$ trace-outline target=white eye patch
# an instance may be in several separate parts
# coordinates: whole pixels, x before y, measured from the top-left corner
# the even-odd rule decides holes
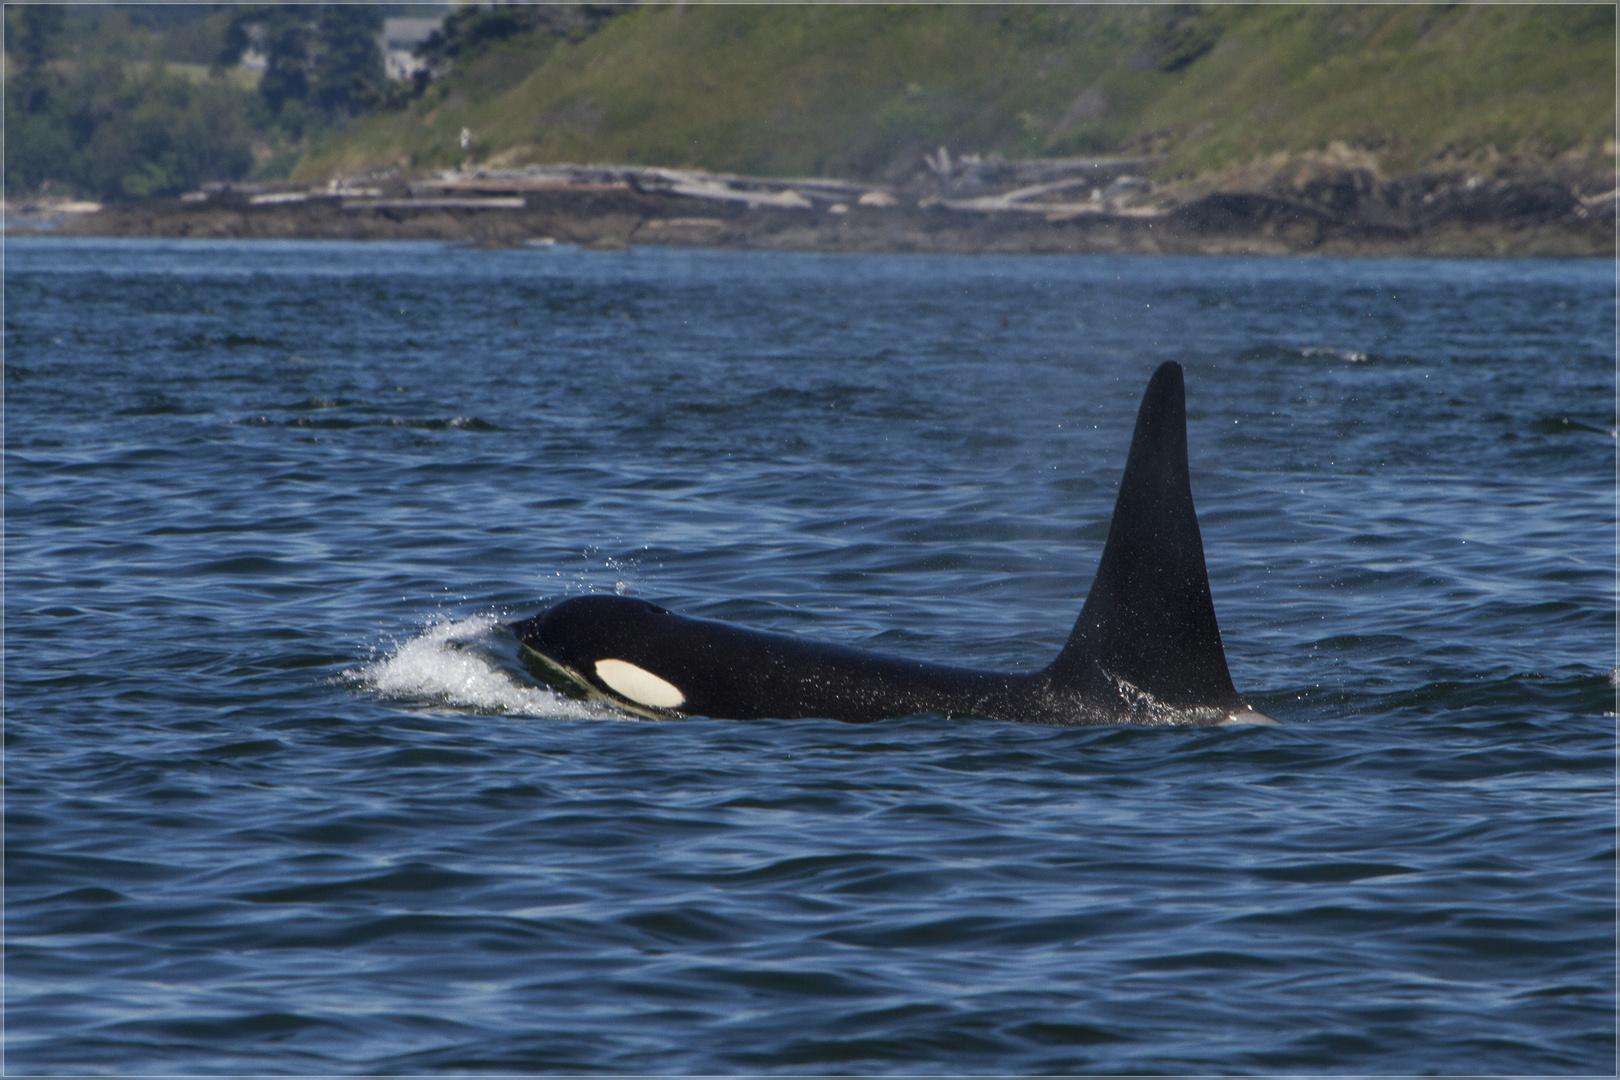
[[[675,709],[685,702],[684,694],[674,685],[634,664],[618,659],[602,659],[594,664],[596,674],[607,686],[631,701],[654,708]]]

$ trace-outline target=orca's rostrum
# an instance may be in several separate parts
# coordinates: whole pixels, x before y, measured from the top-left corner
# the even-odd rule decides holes
[[[1012,674],[951,667],[682,616],[642,600],[615,596],[585,596],[564,600],[530,619],[510,625],[533,669],[564,690],[659,719],[690,714],[729,719],[820,717],[859,723],[929,712],[1062,725],[1196,725],[1273,723],[1246,703],[1232,684],[1218,628],[1189,481],[1182,369],[1172,361],[1157,369],[1144,393],[1106,544],[1091,589],[1066,645],[1050,666],[1032,673]]]

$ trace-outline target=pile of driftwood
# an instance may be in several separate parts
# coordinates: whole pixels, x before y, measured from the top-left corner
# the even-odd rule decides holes
[[[893,197],[870,185],[827,179],[775,179],[656,167],[556,165],[514,169],[482,169],[440,172],[436,177],[412,185],[413,192],[470,192],[515,194],[535,191],[628,189],[641,193],[661,193],[715,201],[740,203],[752,208],[808,209],[854,202],[863,205],[894,205]]]
[[[1018,211],[1069,216],[1086,213],[1158,214],[1164,211],[1144,203],[1149,184],[1143,176],[1155,166],[1156,159],[1140,157],[1015,160],[969,155],[953,158],[944,146],[924,160],[936,184],[901,191],[855,182],[817,178],[764,178],[681,169],[627,166],[537,166],[524,169],[449,171],[412,185],[413,192],[442,196],[451,192],[512,195],[539,190],[624,188],[644,193],[661,193],[714,201],[740,203],[750,208],[829,209],[835,212],[853,205],[880,208],[908,205],[974,212]],[[1083,201],[1064,197],[1077,190],[1089,193]]]
[[[925,158],[933,183],[902,190],[827,178],[767,178],[662,167],[554,165],[516,169],[470,168],[443,171],[407,182],[394,171],[334,179],[322,185],[268,184],[217,184],[183,197],[187,202],[226,202],[262,206],[332,201],[346,210],[470,209],[521,210],[530,194],[622,190],[736,204],[750,209],[823,210],[841,214],[852,208],[931,207],[977,213],[1008,211],[1041,213],[1054,220],[1085,213],[1161,214],[1143,201],[1149,186],[1142,176],[1155,162],[1146,158],[1075,158],[1020,161],[970,155],[954,158],[943,148]],[[1070,196],[1077,191],[1090,193],[1078,202]]]

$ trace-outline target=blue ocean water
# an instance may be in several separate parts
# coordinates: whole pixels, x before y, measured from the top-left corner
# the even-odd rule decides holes
[[[1615,1066],[1615,275],[1611,262],[821,256],[697,251],[465,250],[433,244],[6,240],[6,1070],[38,1073],[1612,1072]],[[558,698],[528,677],[498,624],[571,594],[620,591],[694,614],[943,662],[1011,669],[1045,665],[1067,636],[1102,546],[1141,388],[1167,358],[1186,366],[1193,484],[1228,658],[1239,689],[1282,726],[1239,730],[1065,729],[921,716],[863,727],[827,722],[636,721]]]

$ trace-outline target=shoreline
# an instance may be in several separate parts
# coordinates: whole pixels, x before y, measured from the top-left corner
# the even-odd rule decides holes
[[[931,188],[894,191],[838,181],[751,178],[633,167],[555,167],[540,170],[451,172],[410,184],[395,175],[334,181],[324,186],[233,185],[173,198],[114,204],[11,204],[6,210],[45,226],[7,225],[7,235],[321,239],[430,239],[490,248],[564,242],[599,251],[644,246],[857,253],[1021,254],[1309,255],[1341,257],[1614,257],[1616,247],[1614,190],[1590,194],[1592,177],[1574,183],[1543,168],[1488,178],[1457,169],[1381,181],[1365,170],[1340,168],[1222,188],[1208,182],[1155,186],[1120,171],[1125,162],[1070,159],[1061,182],[964,186],[961,178]]]

